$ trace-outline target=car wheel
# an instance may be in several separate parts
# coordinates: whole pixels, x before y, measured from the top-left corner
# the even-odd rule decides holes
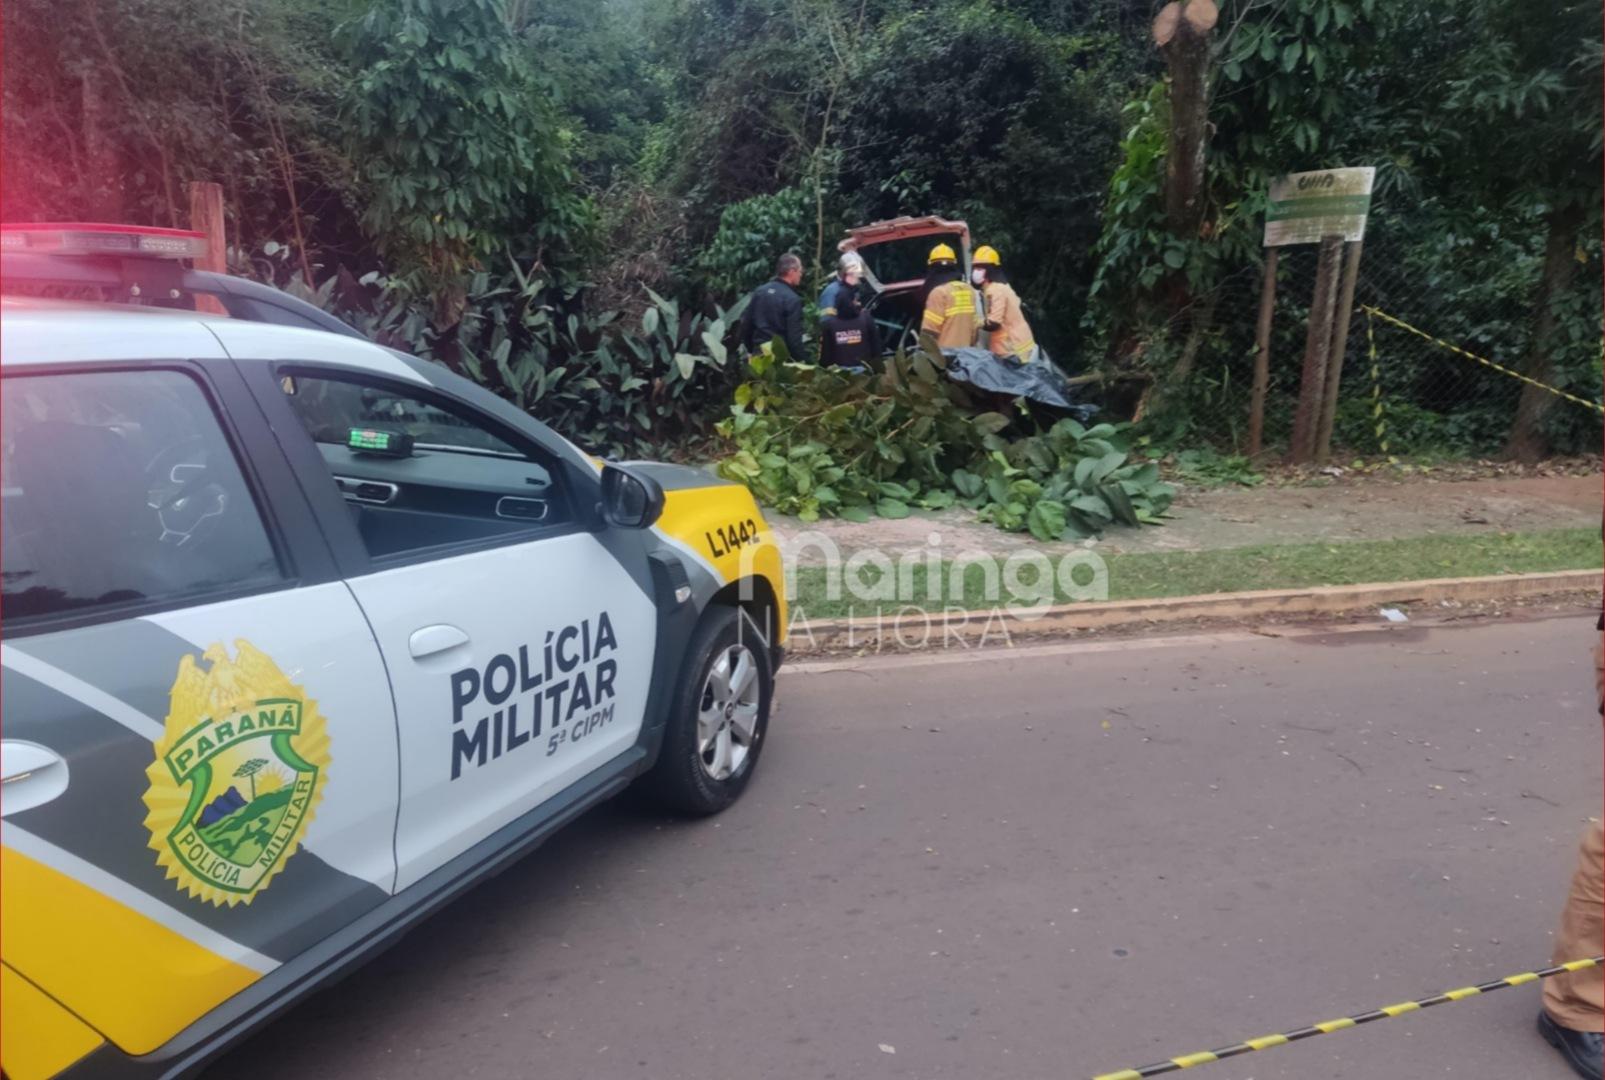
[[[648,781],[657,800],[674,811],[699,816],[718,813],[737,799],[751,778],[765,739],[774,680],[766,648],[752,624],[735,608],[720,607],[709,610],[696,630],[687,655],[686,675],[677,691],[667,723],[661,752]]]

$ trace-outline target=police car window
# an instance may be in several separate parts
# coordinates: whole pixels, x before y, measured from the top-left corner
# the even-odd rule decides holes
[[[353,428],[399,432],[410,436],[416,449],[444,452],[497,454],[517,458],[523,456],[515,447],[480,426],[426,399],[356,382],[288,375],[281,381],[295,411],[317,442],[345,444]]]
[[[7,377],[0,395],[0,538],[4,546],[3,601],[7,618],[39,617],[139,601],[163,601],[272,584],[283,576],[263,522],[213,410],[197,383],[178,371],[152,369]]]
[[[534,449],[519,447],[479,416],[442,399],[353,375],[333,378],[298,371],[282,374],[280,384],[293,410],[316,444],[331,478],[343,496],[370,556],[382,560],[465,544],[509,542],[572,520],[550,465]]]

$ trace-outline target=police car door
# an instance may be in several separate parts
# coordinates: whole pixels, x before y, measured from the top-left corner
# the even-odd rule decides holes
[[[400,887],[407,886],[525,815],[637,742],[655,650],[655,607],[622,560],[585,526],[598,495],[594,472],[582,459],[554,455],[527,434],[426,382],[397,360],[398,376],[309,365],[280,365],[280,407],[288,406],[312,439],[301,449],[332,505],[331,536],[348,535],[361,560],[347,580],[372,625],[388,666],[400,719],[401,807],[396,842]]]
[[[228,998],[382,902],[392,888],[397,762],[395,725],[379,651],[267,429],[225,421],[232,365],[7,365],[0,395],[4,503],[3,800],[4,961],[131,1054],[149,1052]],[[254,406],[237,381],[231,392]]]

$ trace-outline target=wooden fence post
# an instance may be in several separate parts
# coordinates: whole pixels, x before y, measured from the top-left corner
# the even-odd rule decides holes
[[[206,256],[194,260],[196,269],[221,273],[227,273],[226,246],[226,233],[222,185],[213,182],[193,181],[188,184],[190,226],[192,230],[205,233],[209,242]],[[228,314],[221,302],[212,296],[196,295],[195,310],[216,314]]]
[[[1251,407],[1248,432],[1248,455],[1252,460],[1262,452],[1264,406],[1268,389],[1270,342],[1276,290],[1276,279],[1280,247],[1269,247],[1266,254],[1256,334],[1256,352],[1253,375]]]
[[[1326,371],[1331,345],[1332,324],[1339,274],[1339,263],[1343,241],[1340,236],[1330,235],[1321,238],[1314,294],[1311,306],[1300,390],[1287,460],[1294,465],[1312,460],[1326,380]]]
[[[1315,464],[1324,466],[1328,460],[1348,335],[1351,321],[1363,240],[1349,243],[1344,265],[1342,283],[1334,320],[1331,349],[1327,365],[1324,393],[1315,446]]]

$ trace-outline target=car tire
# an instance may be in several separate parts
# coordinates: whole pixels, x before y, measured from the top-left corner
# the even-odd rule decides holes
[[[768,650],[753,623],[734,607],[712,607],[699,623],[688,650],[685,673],[672,702],[659,757],[643,786],[660,806],[687,816],[707,816],[723,810],[736,800],[749,783],[765,741],[773,690],[773,675]]]

